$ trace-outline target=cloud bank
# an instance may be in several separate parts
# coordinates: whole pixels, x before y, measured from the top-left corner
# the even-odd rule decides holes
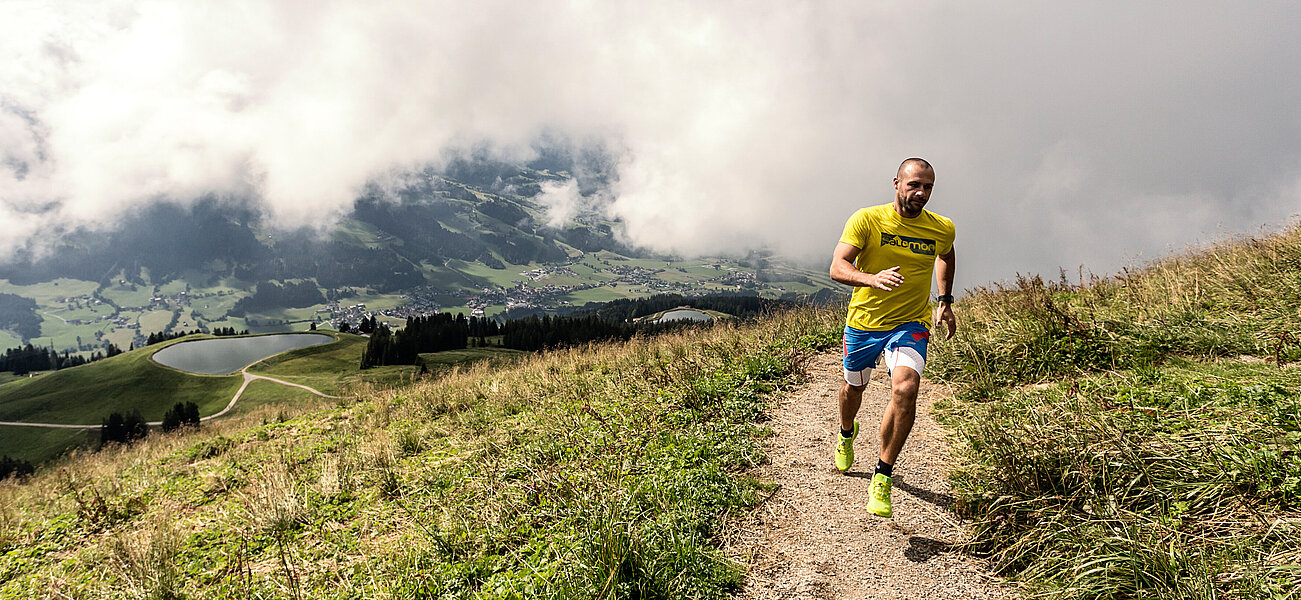
[[[438,161],[450,149],[487,146],[504,155],[526,156],[538,136],[559,136],[620,149],[606,210],[623,221],[628,242],[682,254],[738,252],[761,247],[822,263],[854,208],[890,201],[890,180],[900,159],[917,154],[936,164],[938,181],[930,207],[958,224],[959,286],[1082,265],[1100,273],[1219,235],[1277,227],[1301,212],[1301,82],[1289,75],[1301,61],[1301,8],[1293,3],[1180,3],[1178,11],[1124,2],[979,6],[958,2],[891,4],[851,2],[616,3],[453,2],[407,3],[234,1],[222,2],[5,2],[0,11],[0,255],[67,228],[101,226],[144,202],[213,196],[257,203],[276,224],[316,224],[346,210],[365,182],[385,172]],[[549,217],[561,223],[581,202],[575,188],[548,188]]]

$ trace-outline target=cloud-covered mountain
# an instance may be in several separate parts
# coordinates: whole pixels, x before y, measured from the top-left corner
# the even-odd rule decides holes
[[[154,285],[186,276],[214,279],[230,277],[247,282],[314,278],[324,289],[354,285],[386,292],[426,285],[432,272],[455,272],[448,260],[479,263],[498,270],[508,264],[563,261],[575,251],[613,250],[628,256],[640,254],[617,239],[618,224],[601,216],[597,200],[552,226],[544,188],[560,188],[576,190],[590,184],[571,175],[577,162],[560,150],[545,152],[529,164],[500,162],[482,157],[451,160],[441,171],[430,168],[398,174],[367,186],[344,217],[323,218],[323,226],[306,226],[290,230],[277,228],[249,204],[207,197],[185,206],[162,201],[131,208],[109,229],[77,229],[62,234],[53,245],[18,252],[0,268],[0,277],[16,284],[36,283],[62,277],[92,281],[148,277]],[[462,274],[458,287],[474,287],[482,283]]]

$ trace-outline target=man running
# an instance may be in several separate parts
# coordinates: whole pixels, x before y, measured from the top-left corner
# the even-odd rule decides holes
[[[844,328],[844,381],[839,396],[839,421],[841,431],[835,446],[835,466],[844,473],[854,462],[853,443],[860,429],[856,418],[871,371],[883,352],[891,385],[891,399],[880,425],[881,447],[869,494],[868,511],[883,517],[892,517],[891,495],[893,467],[914,424],[917,395],[932,323],[928,298],[932,279],[937,273],[938,293],[935,321],[947,324],[945,339],[953,337],[957,321],[951,308],[955,266],[955,228],[951,220],[924,209],[932,192],[935,178],[933,167],[921,158],[909,158],[901,164],[893,181],[895,196],[893,203],[860,209],[848,219],[829,268],[832,280],[854,287]]]

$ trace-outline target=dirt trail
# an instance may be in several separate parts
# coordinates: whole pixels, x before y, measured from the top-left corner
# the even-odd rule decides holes
[[[824,354],[813,357],[806,366],[810,379],[773,408],[768,454],[771,462],[759,469],[757,476],[781,488],[745,522],[739,523],[725,551],[748,568],[749,578],[738,599],[812,598],[987,599],[1016,598],[1014,591],[989,574],[985,565],[958,552],[953,545],[963,539],[964,532],[950,508],[952,501],[944,471],[948,463],[944,434],[932,416],[932,402],[945,388],[922,381],[916,423],[896,467],[894,482],[894,519],[882,519],[867,512],[865,506],[879,443],[878,427],[890,393],[883,368],[873,373],[859,416],[861,431],[855,446],[856,462],[846,475],[836,471],[832,461],[833,436],[836,431],[836,395],[842,380],[839,354]]]

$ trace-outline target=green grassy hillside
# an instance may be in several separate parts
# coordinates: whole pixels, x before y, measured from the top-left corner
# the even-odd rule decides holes
[[[528,357],[532,353],[507,348],[493,347],[474,347],[463,349],[420,354],[420,358],[431,372],[440,373],[445,373],[455,369],[462,369],[481,362],[485,362],[491,367],[503,366]]]
[[[782,315],[760,323],[732,324],[586,349],[529,355],[489,369],[488,363],[392,391],[361,390],[345,399],[315,403],[308,412],[289,406],[259,410],[188,433],[151,436],[134,447],[68,458],[22,482],[0,484],[0,597],[43,597],[52,589],[74,598],[276,598],[433,597],[462,598],[722,598],[740,581],[740,570],[718,552],[716,539],[726,514],[755,504],[764,488],[745,473],[761,459],[763,406],[793,380],[801,353],[833,340],[839,311]],[[269,371],[296,369],[292,358],[270,366]]]
[[[960,509],[975,525],[970,550],[992,557],[1003,571],[1024,581],[1031,592],[1050,598],[1295,598],[1301,582],[1301,340],[1301,226],[1272,236],[1234,240],[1110,278],[1078,282],[1024,278],[1011,286],[977,290],[958,305],[963,328],[955,343],[941,344],[927,367],[929,374],[961,385],[962,395],[948,406],[947,422],[955,431],[964,463],[955,481]]]
[[[60,370],[31,378],[18,378],[0,386],[0,421],[96,425],[110,414],[139,410],[146,421],[159,421],[177,403],[194,402],[204,417],[224,409],[244,380],[241,375],[215,376],[190,374],[156,364],[151,354],[174,343],[211,336],[201,335],[171,340],[78,367]],[[361,371],[358,364],[367,339],[356,335],[331,333],[338,339],[333,343],[290,351],[255,364],[248,371],[308,386],[334,396],[355,386],[391,386],[410,382],[417,371],[411,367],[386,367]],[[0,425],[0,453],[38,464],[72,447],[93,445],[98,439],[98,430],[84,431]],[[311,393],[271,383],[258,383],[250,386],[240,408],[243,412],[265,405],[313,400]]]
[[[89,364],[44,374],[37,377],[19,379],[0,385],[0,421],[34,422],[64,424],[98,424],[114,412],[126,414],[137,408],[147,421],[158,421],[177,402],[195,402],[203,415],[215,413],[225,407],[242,382],[242,376],[201,376],[187,374],[158,365],[150,357],[152,353],[168,344],[159,344],[148,348],[128,352]],[[98,430],[51,429],[0,425],[0,454],[36,463],[40,463],[73,447],[92,445],[98,441]]]
[[[101,432],[97,429],[88,429],[38,428],[22,426],[10,426],[0,425],[0,455],[37,464],[57,457],[72,449],[78,448],[85,449],[94,448],[99,442]]]
[[[137,408],[147,420],[160,420],[165,412],[177,402],[196,402],[204,415],[222,409],[242,382],[242,376],[205,376],[191,375],[159,365],[151,359],[152,354],[174,341],[125,353],[89,364],[44,374],[38,377],[22,379],[0,386],[0,420],[79,424],[95,424],[113,412],[125,413]]]
[[[361,358],[369,339],[360,335],[325,332],[336,337],[337,341],[331,344],[298,349],[271,357],[249,367],[249,373],[268,376],[311,387],[327,394],[335,395],[347,393],[351,388],[362,385],[387,387],[411,382],[418,368],[407,366],[377,367],[361,371],[360,366]]]

